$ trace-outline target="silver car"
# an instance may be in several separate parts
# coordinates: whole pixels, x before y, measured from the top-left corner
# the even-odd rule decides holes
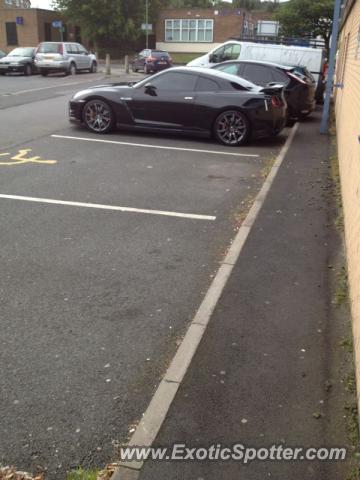
[[[46,76],[52,72],[63,72],[67,75],[74,75],[79,71],[87,70],[92,73],[97,72],[97,61],[96,56],[85,49],[81,44],[73,42],[44,42],[39,44],[36,51],[35,64],[39,72],[42,76]]]

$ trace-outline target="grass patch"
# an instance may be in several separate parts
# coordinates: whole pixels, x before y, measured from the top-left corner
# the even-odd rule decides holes
[[[66,480],[97,480],[99,471],[93,470],[85,470],[81,468],[78,469],[73,471],[72,471],[67,474]]]
[[[337,276],[337,287],[335,295],[335,303],[338,307],[339,306],[343,305],[348,299],[348,279],[347,272],[345,267],[342,267],[340,271]]]
[[[201,53],[184,53],[178,52],[180,53],[174,53],[170,52],[174,64],[186,64],[189,62],[202,55]]]
[[[332,147],[332,152],[330,158],[330,173],[331,179],[333,186],[333,192],[336,204],[337,214],[335,221],[336,228],[341,232],[345,231],[344,230],[344,223],[343,208],[341,188],[340,175],[339,164],[337,152],[337,145],[334,139]]]

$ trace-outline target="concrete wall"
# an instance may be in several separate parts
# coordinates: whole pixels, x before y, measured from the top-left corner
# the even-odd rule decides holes
[[[358,393],[358,402],[360,406],[360,273],[360,143],[359,139],[360,133],[360,0],[348,1],[347,7],[352,7],[341,31],[337,66],[336,81],[344,84],[342,89],[337,89],[336,98],[336,117],[338,141],[338,150],[345,221],[345,235],[347,254],[351,304],[353,323],[354,343],[356,362]]]

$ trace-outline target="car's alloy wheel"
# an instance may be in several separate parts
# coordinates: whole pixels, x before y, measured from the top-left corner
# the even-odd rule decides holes
[[[30,76],[32,73],[32,69],[31,65],[27,64],[26,64],[24,68],[24,73],[26,76]]]
[[[97,71],[97,64],[96,62],[92,62],[90,70],[90,73],[96,73]]]
[[[88,129],[93,132],[98,133],[106,133],[112,130],[115,122],[114,114],[110,106],[105,102],[99,99],[95,99],[90,101],[85,104],[83,111],[83,120]]]
[[[214,127],[214,133],[217,140],[222,143],[229,146],[238,146],[244,144],[248,140],[250,133],[250,126],[248,120],[241,112],[234,110],[229,110],[221,113],[216,119]]]

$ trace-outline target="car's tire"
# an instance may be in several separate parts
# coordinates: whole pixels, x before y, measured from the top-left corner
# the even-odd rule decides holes
[[[30,64],[26,64],[24,67],[24,75],[27,76],[31,76],[32,74],[32,68]]]
[[[132,72],[137,73],[138,71],[138,70],[133,63],[131,67],[132,67]]]
[[[76,75],[77,71],[76,66],[74,62],[71,62],[68,68],[65,73],[66,76],[72,75]]]
[[[2,76],[5,76],[6,74],[6,72],[0,72],[1,77]]]
[[[249,140],[251,133],[251,129],[249,121],[245,115],[238,110],[227,110],[220,113],[214,122],[213,131],[214,136],[218,142],[228,146],[237,146],[244,145]]]
[[[41,75],[42,76],[44,77],[48,76],[48,71],[46,70],[42,70],[40,71]]]
[[[97,71],[97,62],[93,61],[92,63],[89,71],[91,72],[89,73],[96,73]]]
[[[115,115],[111,107],[107,102],[100,99],[94,99],[88,101],[84,106],[82,113],[82,118],[85,125],[91,132],[100,134],[104,134],[112,131],[115,125],[116,121]]]

